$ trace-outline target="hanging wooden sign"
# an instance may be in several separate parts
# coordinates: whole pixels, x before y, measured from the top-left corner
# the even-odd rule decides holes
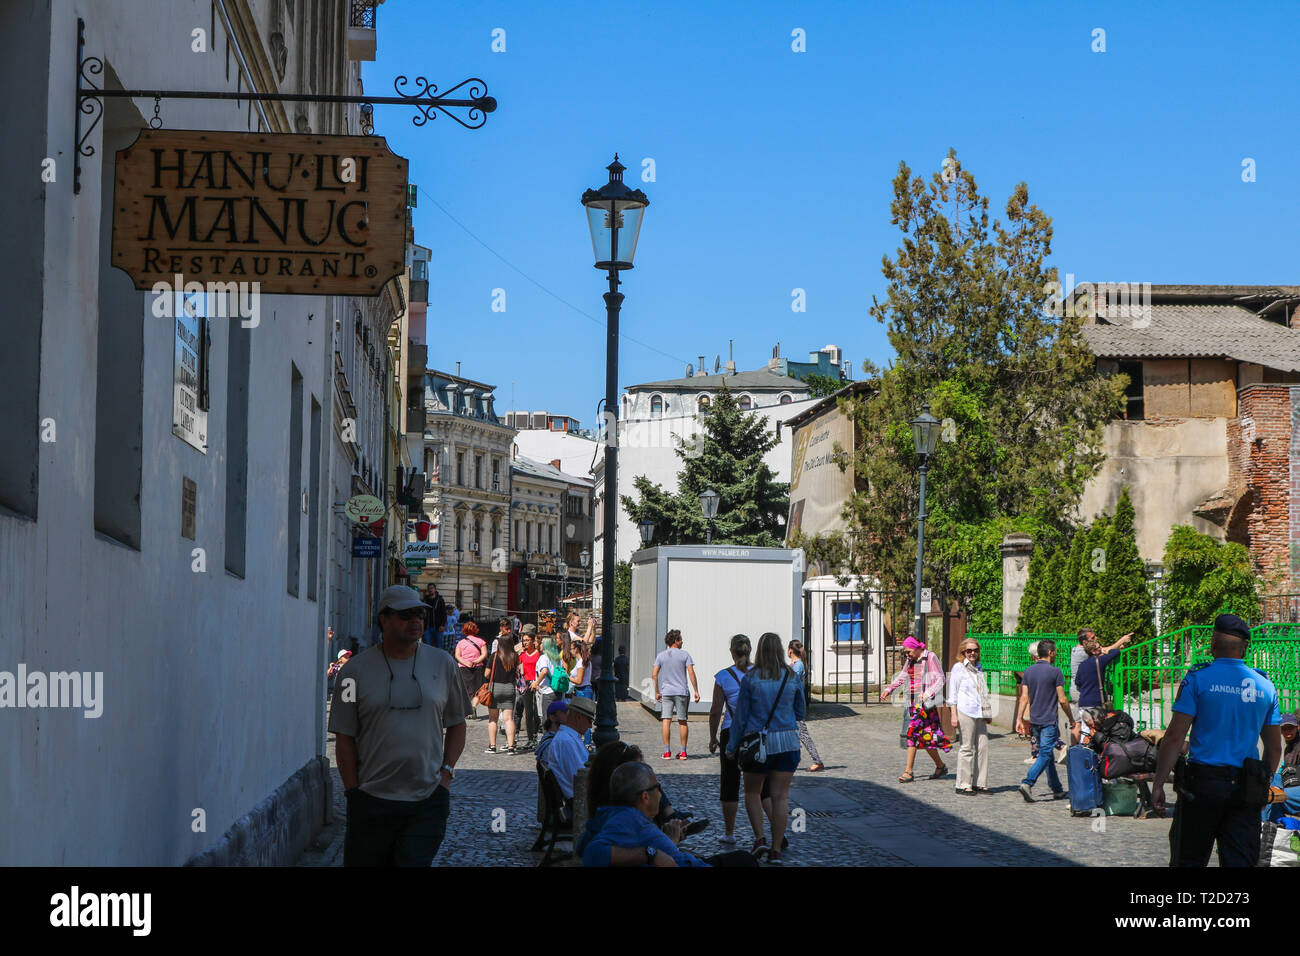
[[[346,294],[372,296],[405,269],[408,161],[392,153],[383,137],[295,135],[209,131],[145,130],[131,146],[116,153],[112,262],[131,276],[137,289],[192,282],[233,294],[241,282],[266,294]]]

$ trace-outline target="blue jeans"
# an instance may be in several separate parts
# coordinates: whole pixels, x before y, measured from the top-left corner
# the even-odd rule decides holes
[[[1053,793],[1060,793],[1063,789],[1055,767],[1054,752],[1059,736],[1059,727],[1054,723],[1046,725],[1031,725],[1031,734],[1038,748],[1038,755],[1035,762],[1030,768],[1022,783],[1032,788],[1046,768],[1049,786]]]
[[[585,685],[574,690],[574,696],[595,700],[595,695],[593,685]],[[585,733],[583,739],[585,745],[591,745],[592,741],[592,729],[589,727]]]

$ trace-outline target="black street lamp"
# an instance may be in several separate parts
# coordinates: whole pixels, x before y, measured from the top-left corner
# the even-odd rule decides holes
[[[719,495],[714,489],[709,488],[699,495],[703,515],[706,519],[707,524],[706,533],[706,544],[711,544],[711,533],[713,520],[716,516],[718,507]]]
[[[927,401],[920,416],[910,422],[916,454],[920,456],[920,491],[918,508],[917,551],[915,578],[915,623],[913,633],[917,640],[925,641],[921,630],[923,614],[921,606],[922,592],[922,576],[925,520],[927,516],[925,497],[928,460],[936,445],[941,423],[930,414]]]
[[[602,661],[613,662],[613,637],[616,511],[619,499],[617,493],[617,406],[618,334],[619,311],[624,297],[619,291],[619,271],[632,268],[643,215],[649,201],[643,191],[630,189],[623,181],[624,167],[616,156],[608,167],[609,181],[598,190],[587,189],[580,198],[587,212],[596,268],[608,271],[609,291],[603,295],[607,308],[607,355],[606,359],[604,497],[603,548]],[[615,696],[616,684],[611,666],[604,666],[597,687],[597,717],[593,739],[598,746],[618,739]]]
[[[584,547],[579,556],[582,569],[582,590],[585,594],[587,590],[586,568],[588,568],[591,557],[590,551]],[[587,607],[590,608],[590,602]]]
[[[642,518],[638,524],[638,529],[644,549],[649,547],[654,535],[655,525],[653,521],[647,518]]]

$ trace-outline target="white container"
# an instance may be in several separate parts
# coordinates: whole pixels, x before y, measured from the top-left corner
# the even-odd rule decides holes
[[[651,676],[655,657],[665,649],[664,636],[671,629],[681,630],[684,650],[692,656],[701,699],[690,704],[690,713],[707,713],[711,707],[715,673],[733,664],[729,651],[731,637],[739,632],[748,636],[756,652],[760,635],[771,631],[781,638],[783,649],[792,637],[802,639],[802,614],[803,552],[792,549],[696,545],[655,547],[632,554],[631,618],[629,644],[629,694],[654,711],[658,708]]]

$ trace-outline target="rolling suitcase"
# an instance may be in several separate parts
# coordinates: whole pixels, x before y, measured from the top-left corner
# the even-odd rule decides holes
[[[1069,748],[1067,756],[1067,776],[1071,816],[1091,816],[1095,810],[1102,806],[1103,796],[1099,754],[1087,747],[1076,745]]]

